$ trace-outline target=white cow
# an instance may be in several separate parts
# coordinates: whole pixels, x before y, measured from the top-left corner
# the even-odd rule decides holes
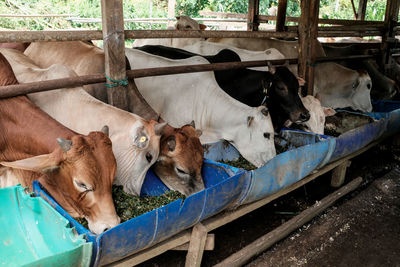
[[[156,39],[136,39],[133,44],[134,47],[137,47],[147,45],[161,45],[180,48],[187,45],[203,40],[205,38],[164,38]],[[203,24],[200,24],[194,20],[187,16],[176,16],[177,21],[173,29],[180,30],[203,30],[207,27]]]
[[[112,147],[117,163],[117,168],[115,184],[122,185],[127,193],[139,195],[146,174],[151,165],[156,161],[159,153],[160,136],[165,124],[160,124],[155,121],[148,121],[134,114],[124,111],[102,102],[89,95],[82,87],[77,87],[72,89],[60,89],[51,91],[29,94],[28,97],[38,106],[61,123],[73,130],[85,134],[89,133],[93,129],[98,129],[105,125],[109,126],[109,135],[113,144]],[[69,77],[73,77],[77,74],[66,66],[59,64],[55,64],[46,69],[42,69],[36,65],[25,55],[16,50],[6,49],[0,49],[0,51],[6,58],[12,67],[18,81],[22,83]]]
[[[229,49],[235,52],[240,57],[241,61],[246,61],[267,60],[283,59],[286,57],[276,49],[272,48],[261,51],[253,51],[239,48],[223,44],[215,43],[204,41],[200,41],[189,45],[182,47],[182,49],[198,54],[203,55],[214,55],[224,49]],[[268,71],[268,67],[255,67],[249,69],[253,69],[263,71]]]
[[[235,100],[223,91],[218,85],[212,72],[194,73],[170,75],[135,79],[138,89],[150,105],[167,121],[173,126],[184,124],[194,120],[197,128],[203,132],[200,138],[202,143],[209,143],[224,139],[232,143],[245,158],[258,167],[264,164],[276,154],[273,140],[274,132],[270,116],[265,113],[265,107],[252,108]],[[207,60],[202,57],[198,56],[182,60],[172,60],[157,56],[151,55],[142,51],[126,48],[126,55],[133,69],[200,64],[208,64]]]

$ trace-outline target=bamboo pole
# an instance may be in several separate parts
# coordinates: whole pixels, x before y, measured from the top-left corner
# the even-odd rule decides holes
[[[234,62],[193,65],[167,67],[151,68],[132,70],[126,71],[126,76],[130,79],[145,77],[167,75],[198,72],[223,70],[244,68],[253,67],[267,66],[269,63],[275,66],[285,66],[287,63],[292,64],[297,64],[298,58],[292,59],[266,60],[256,61]],[[12,97],[15,96],[63,88],[70,88],[88,84],[103,83],[107,81],[103,74],[92,74],[94,75],[89,75],[58,79],[14,85],[4,86],[0,86],[0,98]],[[375,55],[356,55],[358,56],[335,57],[329,57],[317,58],[315,62],[320,62],[337,61],[363,59],[373,58]]]
[[[107,79],[107,89],[108,103],[121,109],[128,111],[129,107],[127,89],[126,84],[125,87],[121,84],[115,83],[115,81],[121,81],[126,79],[125,45],[124,35],[123,12],[123,7],[122,0],[102,0],[101,2],[103,35],[105,60],[105,76],[110,78]]]
[[[218,264],[213,266],[218,267],[227,266],[231,267],[242,266],[253,257],[259,254],[277,242],[285,237],[298,228],[305,224],[334,203],[340,198],[356,189],[361,183],[363,179],[358,177],[341,188],[326,197],[301,213],[267,234],[259,238],[239,251],[233,254]]]

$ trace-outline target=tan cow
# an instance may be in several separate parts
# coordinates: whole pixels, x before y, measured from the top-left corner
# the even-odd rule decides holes
[[[41,110],[24,96],[0,100],[0,165],[0,183],[1,187],[19,184],[31,187],[33,180],[39,180],[62,207],[73,217],[85,217],[88,221],[90,230],[97,234],[117,225],[120,221],[115,210],[111,194],[111,187],[114,180],[116,169],[115,157],[112,152],[112,145],[110,140],[103,132],[90,132],[87,136],[78,134],[62,125]],[[0,85],[18,84],[10,66],[4,56],[0,54]]]
[[[181,136],[182,128],[173,128],[167,124],[168,132],[174,135],[179,151],[170,151],[165,155],[166,150],[161,150],[161,153],[155,164],[155,169],[156,173],[165,184],[169,185],[176,184],[181,186],[169,188],[179,191],[184,194],[192,194],[204,188],[201,173],[201,164],[186,159],[203,158],[203,151],[198,138],[200,132],[193,129],[190,131],[184,131],[185,133],[192,142],[184,142]],[[104,73],[104,52],[99,48],[83,42],[41,42],[37,43],[32,43],[25,52],[36,64],[43,68],[47,68],[56,63],[65,64],[74,70],[78,75],[82,75],[100,73]],[[99,84],[90,88],[89,93],[95,96],[106,96],[104,85]],[[66,114],[61,114],[56,110],[49,111],[52,116],[60,119]],[[166,147],[165,143],[171,135],[163,136],[161,143],[161,147]],[[48,105],[47,100],[39,101],[39,94],[36,99],[44,105]],[[58,97],[67,96],[71,93],[67,92],[58,95]],[[144,118],[148,113],[144,108],[146,113],[136,113]],[[189,173],[196,173],[196,176],[188,179]],[[119,126],[115,125],[111,128],[115,131]],[[117,158],[117,162],[119,162],[119,153],[115,153]],[[136,107],[141,105],[144,103],[136,103]],[[163,167],[157,168],[157,165],[162,165]],[[168,158],[168,164],[164,162]],[[119,116],[110,114],[109,116]],[[121,127],[126,123],[121,123]],[[140,95],[135,97],[142,97]]]

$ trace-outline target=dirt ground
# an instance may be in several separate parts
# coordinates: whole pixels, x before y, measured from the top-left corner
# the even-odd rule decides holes
[[[340,200],[324,212],[280,242],[252,260],[246,266],[374,266],[400,266],[400,174],[399,159],[400,151],[393,149],[390,142],[386,142],[373,148],[352,160],[352,164],[348,170],[345,183],[358,176],[364,177],[364,181],[361,187]],[[329,186],[330,178],[328,173],[289,194],[212,232],[215,236],[215,250],[204,252],[202,266],[212,266],[283,223],[335,190]],[[186,253],[179,251],[169,251],[138,266],[158,266],[184,266]]]

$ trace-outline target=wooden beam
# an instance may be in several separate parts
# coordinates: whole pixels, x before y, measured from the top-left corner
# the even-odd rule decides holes
[[[247,26],[247,30],[250,31],[258,31],[259,21],[258,23],[259,5],[259,0],[249,0],[248,3],[248,9]]]
[[[305,79],[306,82],[307,92],[308,95],[313,95],[314,77],[314,66],[316,55],[315,53],[316,49],[318,33],[318,23],[319,5],[319,1],[307,0],[301,0],[301,13],[300,22],[298,27],[299,39],[299,56],[298,73],[301,78]]]
[[[380,63],[382,69],[386,70],[389,64],[390,52],[390,46],[388,42],[387,43],[388,39],[392,38],[396,35],[395,34],[394,28],[397,23],[398,19],[400,1],[398,0],[387,0],[384,23],[384,30],[382,36],[382,47],[381,45],[382,57]]]
[[[168,0],[168,15],[167,13],[168,19],[176,18],[175,17],[175,10],[176,0]],[[170,20],[169,20],[167,24],[168,27],[173,27],[174,23],[174,21]]]
[[[357,13],[357,18],[355,19],[359,20],[364,21],[365,19],[367,3],[367,0],[359,0],[359,3]]]
[[[354,16],[354,18],[357,18],[357,13],[355,7],[354,0],[351,0],[352,8]]]
[[[347,168],[351,165],[351,161],[346,161],[344,162],[338,166],[332,171],[331,184],[332,187],[340,187],[344,182]]]
[[[125,45],[123,17],[123,9],[122,0],[102,0],[101,2],[103,35],[105,58],[105,73],[109,78],[107,82],[111,87],[107,87],[108,103],[121,109],[128,110],[129,106],[128,100],[127,87],[109,80],[120,81],[126,79]]]
[[[214,265],[216,267],[221,267],[225,266],[234,267],[241,267],[253,257],[261,253],[274,244],[285,237],[298,228],[312,219],[345,195],[354,190],[361,184],[363,178],[359,177],[326,197],[311,207],[305,210],[299,214],[272,231],[261,237],[237,252],[233,254],[218,264]]]
[[[185,267],[200,267],[206,241],[207,237],[207,229],[201,223],[197,223],[193,228],[188,251],[186,258]]]
[[[287,0],[279,0],[278,5],[277,17],[276,24],[276,31],[279,32],[284,32],[285,30],[286,13],[287,7]]]

